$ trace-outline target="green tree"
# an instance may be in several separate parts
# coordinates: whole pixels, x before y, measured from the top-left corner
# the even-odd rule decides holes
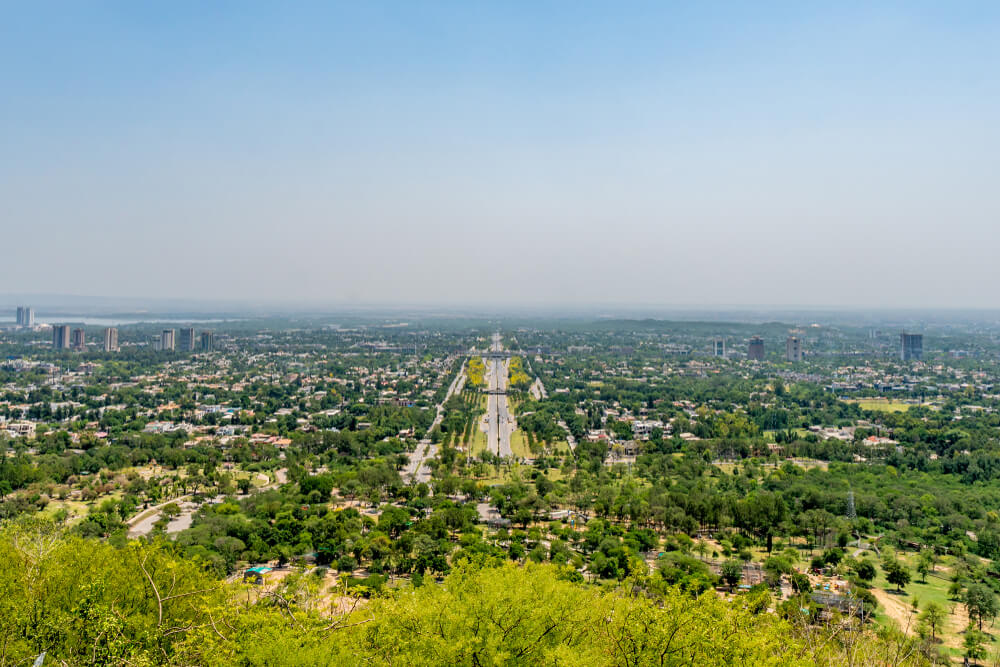
[[[921,581],[926,584],[927,575],[933,571],[935,558],[932,550],[928,549],[924,549],[919,554],[916,566],[916,570],[921,576]]]
[[[743,564],[739,560],[731,559],[724,562],[721,567],[721,577],[731,589],[738,584],[742,577]]]
[[[987,635],[981,631],[971,629],[966,632],[963,642],[964,655],[976,665],[978,660],[986,656],[986,645],[989,639]]]
[[[794,573],[791,578],[791,584],[796,593],[801,594],[808,593],[811,589],[811,585],[807,576],[800,573]]]
[[[854,570],[857,575],[862,581],[869,582],[873,581],[877,573],[874,564],[866,559],[861,559],[854,565]]]
[[[936,641],[936,637],[937,633],[943,625],[946,617],[946,611],[938,604],[931,600],[925,607],[919,618],[921,622],[925,624],[930,633],[930,638],[932,642]]]
[[[891,584],[896,586],[898,592],[911,582],[911,572],[898,559],[892,558],[883,563],[883,569],[886,575],[887,581]]]
[[[969,585],[964,597],[964,601],[969,617],[977,621],[979,631],[981,632],[984,620],[995,618],[1000,611],[996,594],[987,585],[980,583]]]

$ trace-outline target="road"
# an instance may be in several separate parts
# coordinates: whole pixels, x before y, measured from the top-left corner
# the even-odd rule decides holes
[[[181,512],[170,520],[165,529],[166,534],[172,534],[180,532],[190,527],[193,521],[193,515],[200,506],[190,501],[191,495],[189,494],[159,504],[143,511],[125,522],[128,527],[128,537],[133,538],[145,536],[152,532],[154,525],[161,517],[161,510],[168,505],[174,503],[180,507]],[[287,468],[282,468],[275,471],[276,482],[250,490],[252,494],[277,488],[281,485],[287,483]],[[222,502],[218,496],[207,502],[212,503]],[[236,498],[241,499],[249,497],[249,495],[238,494]]]
[[[516,426],[510,415],[507,397],[505,394],[491,393],[488,395],[487,416],[487,447],[489,451],[501,457],[512,457],[513,453],[510,444],[510,436]],[[508,360],[498,359],[490,359],[488,365],[488,389],[493,392],[506,390],[508,379]],[[496,352],[502,351],[499,332],[493,336],[491,351]]]
[[[266,485],[259,488],[255,491],[260,492],[275,489],[287,483],[287,468],[280,468],[275,471],[275,482]],[[245,495],[240,497],[246,497]]]
[[[438,446],[434,444],[428,439],[422,439],[418,444],[415,450],[409,457],[409,461],[403,471],[403,479],[415,484],[428,482],[430,478],[430,471],[428,464],[436,455]]]
[[[403,471],[402,478],[413,484],[426,483],[430,480],[430,470],[427,463],[436,456],[438,447],[436,444],[432,444],[428,437],[420,440],[414,452],[409,456],[409,460]],[[428,429],[428,433],[443,420],[444,413],[444,404],[456,393],[461,391],[466,381],[465,368],[465,361],[449,387],[444,398],[441,403],[437,405],[435,418]]]
[[[556,423],[566,431],[567,443],[572,453],[575,453],[575,449],[577,444],[575,438],[572,434],[568,425],[564,420],[558,420]]]
[[[540,378],[537,377],[529,389],[529,391],[536,400],[542,400],[548,397],[543,383]]]
[[[126,523],[128,527],[128,537],[132,538],[144,536],[150,533],[153,529],[154,525],[160,518],[160,510],[170,504],[176,504],[182,508],[182,512],[189,508],[186,506],[194,507],[193,503],[187,502],[191,495],[186,495],[161,503],[146,510],[129,519]],[[177,517],[170,523],[172,524],[177,521]]]

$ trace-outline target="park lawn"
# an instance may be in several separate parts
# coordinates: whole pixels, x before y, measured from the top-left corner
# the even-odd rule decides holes
[[[762,481],[772,472],[781,468],[786,462],[805,470],[809,470],[813,468],[828,469],[828,462],[812,459],[784,459],[774,463],[761,459],[751,459],[757,466],[760,470],[757,476],[757,481]],[[738,465],[741,471],[745,471],[748,461],[746,460],[739,462],[719,462],[712,464],[723,473],[731,476]]]
[[[530,452],[524,432],[517,428],[511,435],[510,442],[512,452],[515,458],[533,458],[533,454]]]
[[[524,472],[531,469],[523,466],[517,462],[508,459],[509,463],[503,463],[498,466],[492,465],[486,466],[483,476],[470,475],[471,478],[486,486],[490,486],[504,484],[522,478]],[[552,476],[552,472],[559,472],[550,470],[548,475],[554,482],[557,478]]]
[[[260,487],[265,486],[270,483],[270,479],[265,472],[264,478],[260,478],[258,472],[248,472],[241,469],[233,469],[235,470],[228,471],[232,477],[233,483],[241,479],[245,479],[249,478],[253,487]]]
[[[801,458],[794,459],[788,459],[780,463],[790,462],[794,465],[799,467],[805,470],[809,470],[813,468],[818,468],[822,470],[827,470],[829,467],[829,462],[815,459]]]
[[[861,408],[865,410],[888,412],[905,412],[915,404],[892,400],[866,399],[848,400],[847,403],[855,403]]]
[[[115,491],[109,494],[101,496],[93,500],[88,501],[52,499],[38,514],[43,517],[52,519],[60,509],[65,509],[68,513],[66,524],[71,525],[80,521],[88,515],[92,508],[98,507],[107,500],[118,502],[125,496],[123,491]]]
[[[914,635],[917,622],[916,614],[909,613],[915,598],[922,610],[928,602],[933,601],[942,607],[948,615],[939,637],[942,641],[941,646],[951,654],[957,657],[963,654],[961,647],[968,618],[962,605],[948,597],[949,579],[929,575],[925,584],[920,580],[920,576],[913,568],[916,557],[912,554],[899,554],[900,559],[911,568],[912,579],[901,594],[895,592],[896,588],[888,583],[880,566],[876,567],[878,574],[872,584],[874,588],[881,589],[885,594],[882,598],[891,602],[898,601],[890,611],[881,598],[878,613],[878,622],[882,625],[887,625],[889,617],[895,619],[902,628],[909,622],[908,632]],[[991,645],[988,650],[992,651],[997,639],[991,634]],[[940,575],[941,563],[936,568]],[[989,634],[989,628],[984,625],[984,630]]]
[[[264,473],[263,477],[259,477],[260,473],[254,472],[253,473],[247,472],[243,472],[241,476],[234,477],[234,481],[243,477],[249,477],[253,486],[256,487],[261,487],[269,485],[271,482],[270,476]]]
[[[490,471],[486,476],[474,478],[476,481],[486,486],[494,486],[507,483],[511,480],[511,477],[505,469],[501,468],[500,472],[496,473],[494,468],[491,465]]]
[[[66,523],[71,525],[83,519],[89,513],[90,503],[74,500],[60,500],[52,499],[43,510],[38,513],[39,516],[50,519],[54,518],[56,513],[61,509],[65,509],[68,514]]]
[[[560,440],[553,443],[550,448],[551,452],[559,454],[567,454],[572,452],[569,446],[568,441],[564,440]]]
[[[487,445],[487,434],[480,429],[477,421],[473,429],[472,435],[470,439],[470,454],[475,457],[486,451]]]
[[[551,481],[556,482],[566,478],[561,469],[557,468],[550,468],[542,471],[545,476]]]
[[[768,429],[762,431],[761,434],[771,442],[774,442],[776,435],[780,431]],[[804,437],[812,433],[806,428],[792,428],[791,431],[795,433],[799,437]],[[782,428],[781,433],[786,432]]]

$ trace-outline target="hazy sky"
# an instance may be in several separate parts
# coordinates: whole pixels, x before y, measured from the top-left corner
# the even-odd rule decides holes
[[[718,304],[1000,307],[1000,2],[963,2],[509,2],[55,2],[0,2],[0,292],[343,302],[434,302]]]

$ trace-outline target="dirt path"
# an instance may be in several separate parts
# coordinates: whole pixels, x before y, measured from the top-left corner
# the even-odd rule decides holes
[[[879,588],[872,588],[871,591],[885,614],[896,621],[909,635],[916,635],[917,615],[912,612],[912,606],[903,598]],[[959,603],[951,602],[944,606],[947,614],[944,626],[938,634],[943,646],[958,649],[962,647],[964,629],[968,626],[969,620],[965,606]]]
[[[912,607],[902,597],[889,593],[882,589],[878,588],[872,588],[871,591],[886,615],[894,620],[898,623],[900,628],[905,630],[908,634],[915,635],[916,615],[912,613]]]

